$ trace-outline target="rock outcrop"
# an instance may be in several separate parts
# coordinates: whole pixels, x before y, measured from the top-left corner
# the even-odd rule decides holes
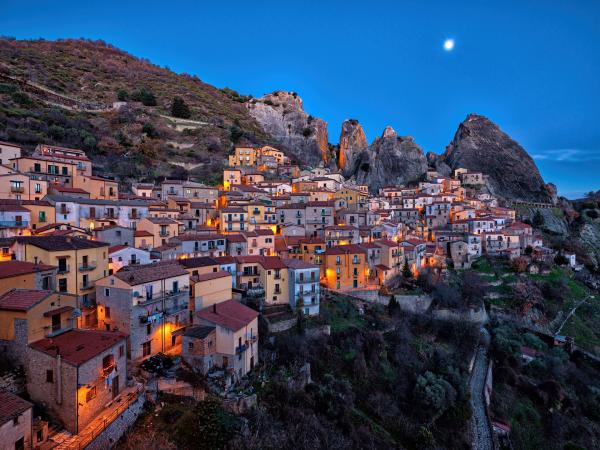
[[[508,199],[536,202],[552,202],[552,193],[545,184],[533,160],[523,148],[486,117],[474,114],[470,114],[459,126],[454,138],[447,148],[444,157],[445,162],[453,169],[461,167],[471,170],[481,172],[488,175],[488,187],[493,194]]]
[[[340,138],[339,148],[338,167],[342,172],[344,176],[348,177],[355,173],[357,169],[356,165],[359,155],[368,148],[368,143],[362,126],[354,119],[350,119],[343,122]]]
[[[302,99],[294,92],[277,91],[257,99],[252,99],[246,103],[251,116],[262,126],[263,130],[279,143],[282,148],[290,155],[294,156],[299,162],[313,166],[318,166],[321,162],[328,163],[329,157],[327,123],[321,119],[312,117],[304,111]]]
[[[386,127],[382,136],[378,138],[365,150],[357,156],[355,176],[356,181],[361,184],[367,184],[371,192],[376,192],[380,187],[391,184],[405,184],[418,181],[424,178],[428,167],[427,160],[421,147],[416,144],[412,137],[399,137],[392,127]]]
[[[445,162],[443,156],[436,154],[432,152],[428,152],[426,155],[429,167],[435,169],[439,175],[444,176],[451,176],[452,170]]]

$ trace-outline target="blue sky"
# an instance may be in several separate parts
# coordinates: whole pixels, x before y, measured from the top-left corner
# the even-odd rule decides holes
[[[338,142],[341,122],[348,117],[360,120],[371,142],[389,124],[403,135],[412,135],[426,151],[442,152],[453,136],[459,122],[471,111],[486,115],[533,154],[546,180],[556,182],[562,195],[573,197],[600,186],[600,1],[471,1],[358,2],[348,1],[253,1],[207,2],[109,1],[100,2],[0,0],[0,34],[21,38],[47,38],[82,37],[105,40],[129,52],[176,71],[195,74],[208,83],[256,96],[278,89],[297,91],[304,100],[306,111],[329,122],[330,142]],[[453,37],[456,46],[452,52],[443,51],[444,39]]]

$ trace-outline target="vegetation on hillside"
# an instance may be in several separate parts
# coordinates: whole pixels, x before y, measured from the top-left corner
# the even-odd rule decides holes
[[[190,178],[211,183],[218,182],[215,174],[219,172],[227,155],[235,143],[260,144],[270,140],[259,125],[248,113],[243,103],[247,98],[230,89],[220,90],[203,82],[194,76],[178,74],[126,53],[104,42],[72,39],[55,41],[22,41],[0,38],[0,139],[23,145],[28,152],[41,142],[84,149],[88,152],[101,173],[126,178],[150,179],[164,177]],[[191,127],[176,129],[176,122],[165,116],[172,116],[196,121]],[[113,102],[129,102],[118,110],[112,109]]]

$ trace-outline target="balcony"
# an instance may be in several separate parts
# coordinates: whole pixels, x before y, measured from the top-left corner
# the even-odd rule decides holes
[[[72,210],[71,208],[63,207],[61,207],[58,212],[59,214],[64,215],[69,214]]]
[[[255,287],[251,288],[248,288],[246,293],[248,297],[255,298],[264,296],[265,290],[264,292],[264,288],[260,287]]]
[[[159,232],[159,236],[164,237],[168,237],[170,234],[168,230],[162,230]]]
[[[92,271],[92,270],[96,269],[97,265],[96,261],[90,261],[92,262],[82,263],[79,267],[79,271],[82,272]]]
[[[140,265],[140,260],[136,260],[138,259],[134,260],[130,260],[127,262],[129,266],[130,265]]]
[[[57,274],[64,274],[70,272],[70,267],[68,264],[62,265],[59,264]]]
[[[19,228],[24,227],[28,227],[29,223],[28,221],[19,221],[15,220],[13,221],[0,221],[0,227]]]
[[[68,319],[64,327],[60,325],[48,325],[43,327],[44,331],[45,338],[51,338],[63,333],[69,331],[73,329],[73,319]]]
[[[23,186],[10,186],[12,187],[10,189],[12,193],[23,193],[24,191],[25,190]]]
[[[140,214],[136,213],[128,213],[128,218],[134,220],[141,219],[141,218]]]

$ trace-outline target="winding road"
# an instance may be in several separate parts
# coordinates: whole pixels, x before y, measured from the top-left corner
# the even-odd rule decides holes
[[[494,448],[492,433],[486,413],[486,407],[484,393],[485,383],[489,359],[488,357],[489,337],[487,330],[481,329],[481,342],[477,350],[470,382],[471,404],[473,413],[472,422],[472,450],[493,450]]]

